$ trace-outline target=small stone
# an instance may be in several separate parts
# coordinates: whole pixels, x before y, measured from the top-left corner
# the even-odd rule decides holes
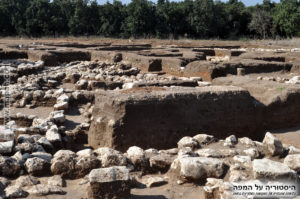
[[[280,140],[278,139],[269,132],[268,131],[265,135],[263,142],[263,144],[267,147],[268,151],[272,154],[271,155],[275,156],[276,155],[281,155],[284,151],[284,149]]]
[[[160,177],[150,177],[146,179],[144,183],[145,183],[147,187],[152,188],[152,187],[156,187],[164,185],[168,183],[164,178]]]
[[[289,149],[288,153],[289,155],[296,154],[300,154],[300,149],[293,146],[291,146],[287,149]]]
[[[51,162],[52,156],[50,153],[42,152],[35,152],[31,154],[33,158],[34,157],[37,157],[45,160],[49,162]]]
[[[9,177],[13,177],[19,174],[20,169],[20,165],[18,161],[16,159],[9,157],[0,156],[0,175],[2,176]]]
[[[214,136],[205,134],[199,134],[193,137],[193,138],[198,141],[199,144],[202,144],[207,145],[217,140],[216,139]]]
[[[46,135],[46,139],[53,145],[57,147],[60,147],[62,140],[61,136],[58,131],[58,129],[56,125],[53,125],[48,131],[47,129]]]
[[[35,157],[33,158],[28,158],[25,163],[25,168],[28,173],[34,176],[38,176],[47,175],[49,173],[50,163],[42,158]]]
[[[296,179],[296,173],[295,171],[290,169],[287,165],[284,164],[279,162],[273,161],[269,159],[263,158],[265,159],[255,159],[253,162],[253,174],[256,179],[262,178],[267,179],[265,178],[278,179]]]
[[[95,169],[90,172],[89,177],[90,185],[88,189],[88,194],[89,198],[97,198],[95,197],[102,198],[130,198],[130,179],[129,170],[124,166],[114,166],[116,167],[103,168],[99,169]]]
[[[40,182],[36,177],[30,176],[20,176],[16,181],[16,185],[20,187],[29,186],[35,185],[40,183]]]
[[[191,149],[193,148],[187,147],[183,147],[185,148],[181,148],[178,152],[178,157],[195,157],[200,156]]]
[[[6,189],[5,188],[10,184],[11,184],[10,180],[8,180],[8,179],[4,177],[0,177],[0,190]],[[1,191],[0,192],[1,194]]]
[[[58,194],[62,195],[66,193],[66,192],[63,191],[60,187],[52,185],[41,184],[37,184],[39,185],[32,186],[27,189],[27,192],[33,195],[42,196],[53,194]]]
[[[63,177],[71,178],[75,178],[76,176],[74,175],[75,169],[76,160],[75,159],[76,154],[74,152],[67,150],[59,150],[59,151],[55,153],[53,158],[51,161],[51,172],[55,175],[60,175]]]
[[[230,136],[225,139],[224,146],[227,146],[232,147],[238,143],[238,140],[235,135],[232,135]]]
[[[68,102],[61,102],[54,105],[54,110],[58,110],[56,111],[61,110],[67,110],[69,106]]]
[[[251,148],[244,150],[244,153],[249,156],[250,156],[252,160],[260,157],[261,155],[259,151],[255,148]]]
[[[214,149],[210,148],[205,148],[207,149],[200,149],[194,152],[197,154],[201,157],[207,157],[216,158],[220,158],[224,157],[221,151],[219,150]]]
[[[5,142],[0,142],[0,154],[7,154],[11,153],[14,145],[14,141],[7,141]]]
[[[75,154],[78,156],[81,157],[89,157],[93,156],[93,150],[91,149],[84,149],[79,151]]]
[[[289,168],[294,170],[300,174],[300,154],[295,154],[293,155],[288,155],[284,160],[284,164],[286,164]]]
[[[23,189],[18,186],[10,186],[6,188],[5,191],[5,196],[8,198],[24,198],[28,196],[28,193],[23,190]]]
[[[89,173],[92,169],[95,169],[101,167],[101,161],[95,157],[91,156],[92,157],[79,157],[76,159],[75,170],[75,178],[79,178],[83,177]]]
[[[1,126],[0,127],[0,140],[5,141],[13,141],[14,139],[14,134],[13,130],[9,129],[5,128],[7,127]]]
[[[134,167],[138,170],[142,170],[146,167],[148,166],[148,162],[145,156],[145,154],[144,150],[139,147],[135,146],[133,146],[128,149],[126,153],[126,157],[133,163]]]
[[[55,175],[53,176],[49,178],[48,178],[47,182],[48,180],[48,185],[52,185],[61,187],[65,187],[66,185],[66,184],[65,180],[58,175]]]
[[[161,153],[162,154],[155,155],[151,157],[150,157],[149,161],[151,170],[154,172],[167,172],[169,170],[170,166],[171,165],[175,158],[175,157],[176,156],[172,155]]]
[[[189,147],[193,149],[196,148],[200,148],[200,146],[197,140],[191,137],[185,136],[187,137],[183,137],[177,144],[179,149],[186,147]]]
[[[127,164],[127,158],[120,152],[110,148],[106,147],[101,147],[93,151],[97,154],[97,158],[100,159],[101,163],[102,163],[102,167],[120,166],[126,166]]]
[[[186,182],[201,182],[207,178],[210,177],[220,178],[224,174],[226,167],[222,160],[213,158],[197,157],[180,157],[176,159],[175,159],[171,166],[170,171],[170,173],[174,173],[177,178]]]
[[[252,146],[256,146],[255,142],[251,140],[251,139],[247,137],[242,137],[244,138],[240,138],[239,137],[238,142],[244,145]]]
[[[251,162],[251,157],[249,156],[244,156],[236,155],[238,156],[234,156],[233,159],[235,161],[241,163],[245,163],[250,164]]]
[[[54,149],[53,145],[49,141],[47,138],[43,137],[41,137],[37,142],[37,144],[41,145],[47,152],[52,152]]]
[[[50,120],[56,123],[62,124],[66,121],[65,120],[64,110],[59,110],[61,111],[55,111],[50,113]]]

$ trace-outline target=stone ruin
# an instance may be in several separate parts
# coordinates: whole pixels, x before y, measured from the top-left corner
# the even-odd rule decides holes
[[[233,198],[232,191],[236,183],[241,181],[266,179],[271,178],[277,180],[283,179],[298,183],[300,169],[300,144],[295,147],[288,143],[283,143],[270,132],[283,129],[300,127],[300,89],[299,84],[300,48],[253,48],[243,45],[193,45],[189,44],[167,45],[156,45],[141,43],[120,44],[114,43],[98,43],[94,44],[72,43],[27,42],[21,45],[1,44],[0,57],[0,74],[4,73],[5,67],[10,69],[10,84],[9,88],[11,109],[10,121],[0,130],[0,194],[5,198],[30,197],[58,194],[73,197],[66,187],[66,181],[82,180],[77,184],[89,194],[81,193],[80,197],[97,198],[123,198],[138,197],[138,189],[144,189],[147,194],[151,193],[150,187],[168,186],[175,191],[185,184],[193,184],[199,188],[200,198]],[[6,99],[1,85],[1,104]],[[4,84],[5,78],[1,74],[0,82]],[[3,113],[0,118],[0,122],[4,123]]]

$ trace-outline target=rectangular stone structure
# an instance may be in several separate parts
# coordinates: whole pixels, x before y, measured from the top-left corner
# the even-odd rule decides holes
[[[184,88],[180,87],[170,88],[148,87],[117,91],[99,91],[95,93],[95,106],[93,112],[93,119],[88,137],[89,143],[93,148],[102,147],[111,147],[121,151],[125,151],[131,146],[138,146],[145,149],[150,148],[165,149],[177,146],[177,142],[184,136],[193,136],[199,133],[203,133],[215,135],[219,138],[234,134],[240,137],[245,136],[256,138],[263,135],[258,127],[260,118],[256,116],[257,112],[253,109],[259,104],[254,100],[247,91],[237,87],[227,86],[210,86],[212,87],[192,88]]]

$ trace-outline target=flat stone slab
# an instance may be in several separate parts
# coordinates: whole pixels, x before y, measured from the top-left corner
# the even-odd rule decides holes
[[[264,158],[265,159],[255,159],[253,162],[253,174],[256,179],[262,178],[273,179],[296,179],[296,175],[297,176],[295,171],[291,169],[285,164],[268,159]]]

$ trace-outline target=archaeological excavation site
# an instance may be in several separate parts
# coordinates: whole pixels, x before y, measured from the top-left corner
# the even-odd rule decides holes
[[[176,40],[92,40],[78,39],[60,40],[0,39],[0,80],[1,84],[0,147],[0,198],[97,199],[213,199],[250,198],[244,195],[236,195],[238,185],[248,181],[261,182],[288,181],[294,191],[291,198],[296,198],[300,191],[300,47],[264,41],[260,42]]]

